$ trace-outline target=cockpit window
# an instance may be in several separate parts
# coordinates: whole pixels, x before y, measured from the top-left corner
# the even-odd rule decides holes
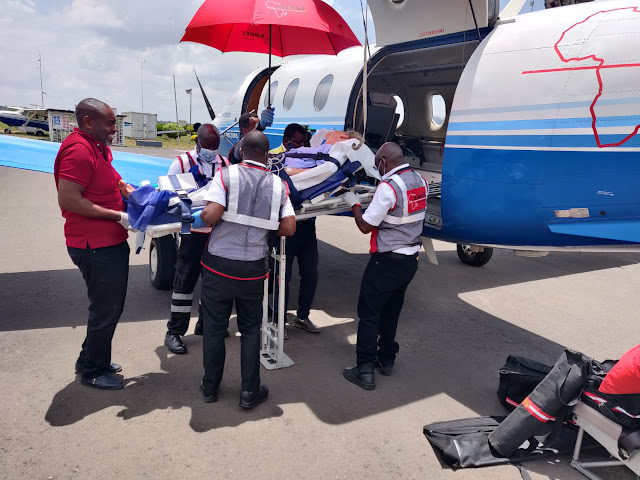
[[[296,78],[289,84],[284,94],[283,101],[283,107],[285,111],[290,110],[293,104],[295,97],[299,84],[299,78]]]
[[[278,81],[275,81],[271,83],[271,101],[269,102],[268,86],[267,88],[264,99],[264,107],[267,107],[273,103],[276,93],[278,85]]]
[[[429,114],[429,128],[433,131],[437,131],[444,125],[446,117],[446,105],[443,96],[434,92],[427,95],[427,110]]]
[[[327,102],[334,78],[333,75],[329,74],[322,79],[319,84],[316,90],[314,98],[314,107],[316,111],[321,111],[325,106]]]

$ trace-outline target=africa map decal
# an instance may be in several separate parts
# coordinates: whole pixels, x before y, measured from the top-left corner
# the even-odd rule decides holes
[[[593,37],[601,36],[603,33],[594,34],[597,28],[604,24],[602,29],[606,32],[607,24],[616,23],[616,30],[609,35],[619,35],[619,41],[629,41],[629,35],[635,35],[637,46],[635,52],[640,51],[640,32],[637,28],[640,18],[640,9],[636,7],[626,7],[601,11],[593,14],[563,31],[559,39],[554,45],[554,51],[563,63],[576,66],[548,69],[523,71],[522,74],[538,74],[565,71],[594,70],[596,75],[598,90],[590,106],[590,112],[592,121],[591,125],[598,148],[621,146],[637,134],[640,129],[640,125],[630,126],[631,131],[620,140],[613,143],[602,143],[600,139],[599,124],[596,108],[599,101],[603,94],[604,87],[603,72],[622,72],[629,75],[628,69],[636,68],[635,73],[640,81],[640,62],[631,62],[626,58],[610,58],[599,52],[589,52],[585,55],[575,51],[584,49]],[[632,30],[624,32],[627,23]],[[574,65],[579,62],[592,63],[585,65]]]

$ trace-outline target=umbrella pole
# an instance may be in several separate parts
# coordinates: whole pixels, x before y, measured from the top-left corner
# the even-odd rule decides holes
[[[271,53],[272,47],[272,26],[273,25],[269,24],[269,56],[268,77],[268,107],[271,108],[271,83],[270,79],[271,73],[271,59],[272,51]]]

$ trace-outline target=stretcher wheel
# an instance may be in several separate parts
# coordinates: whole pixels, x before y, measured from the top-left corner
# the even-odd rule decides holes
[[[489,262],[492,256],[493,252],[493,248],[485,247],[483,251],[477,252],[472,251],[471,246],[467,245],[457,244],[457,254],[460,260],[464,263],[471,266],[478,267],[482,266]]]
[[[149,270],[150,280],[153,286],[160,290],[171,290],[173,287],[173,283],[175,272],[175,266],[177,259],[177,252],[176,239],[172,234],[160,237],[151,239],[150,245],[149,262]]]

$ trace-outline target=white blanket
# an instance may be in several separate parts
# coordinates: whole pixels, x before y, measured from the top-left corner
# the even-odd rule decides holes
[[[329,155],[338,161],[342,166],[347,159],[353,162],[357,161],[361,163],[368,175],[375,178],[379,178],[379,174],[374,167],[374,154],[364,143],[358,150],[354,150],[353,146],[357,145],[359,141],[355,139],[349,139],[335,144],[330,148]],[[330,177],[336,172],[338,168],[334,163],[326,161],[322,164],[303,172],[301,172],[290,177],[295,188],[299,191],[318,185]]]

